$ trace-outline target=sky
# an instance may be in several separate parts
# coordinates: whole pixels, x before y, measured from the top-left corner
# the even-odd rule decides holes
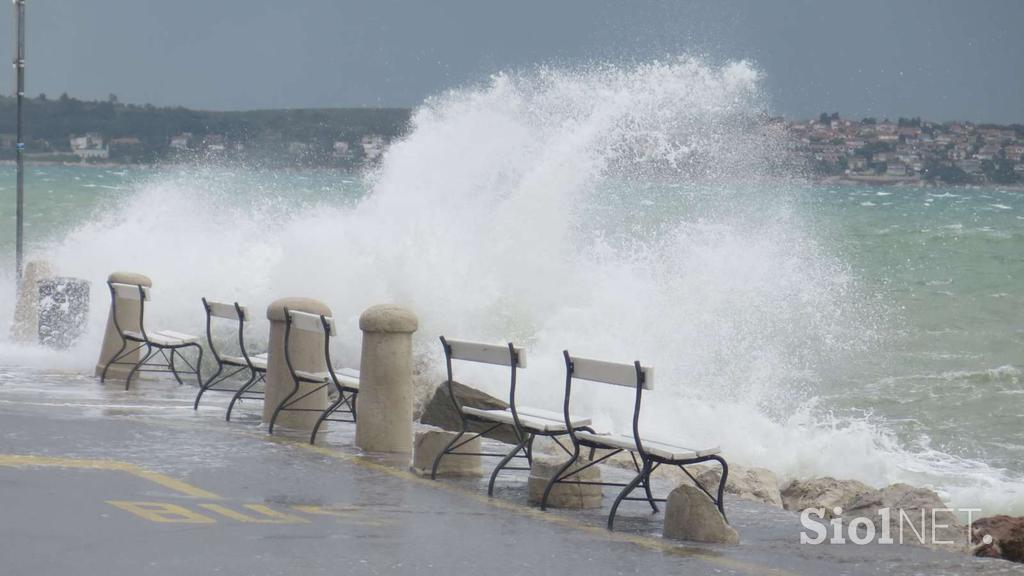
[[[937,121],[1024,122],[1024,1],[1016,0],[701,1],[667,0],[406,0],[27,0],[27,93],[95,99],[114,94],[123,102],[221,110],[361,106],[413,107],[434,93],[486,81],[491,73],[545,66],[573,67],[595,62],[625,64],[697,54],[713,62],[749,60],[762,72],[768,112],[802,119],[826,111],[853,118],[915,116]],[[12,10],[0,11],[8,61],[13,42]],[[13,93],[13,71],[1,87]]]

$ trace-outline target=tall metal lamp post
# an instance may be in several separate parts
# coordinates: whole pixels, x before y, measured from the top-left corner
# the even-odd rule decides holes
[[[24,185],[23,168],[23,158],[25,147],[23,136],[23,108],[25,73],[25,0],[13,0],[16,31],[15,36],[15,57],[13,63],[16,70],[17,128],[16,154],[17,174],[16,227],[16,273],[19,283],[22,275],[23,251]]]

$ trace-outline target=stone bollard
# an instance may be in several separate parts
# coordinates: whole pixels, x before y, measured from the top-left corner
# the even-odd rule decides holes
[[[433,428],[416,431],[412,468],[414,473],[423,476],[430,476],[435,459],[457,435],[458,433]],[[456,451],[470,453],[466,455],[456,454],[448,454],[443,457],[438,468],[438,476],[453,477],[482,476],[481,459],[481,441],[479,437],[466,441],[468,434],[460,438],[460,442],[467,441]]]
[[[94,371],[97,377],[101,376],[108,361],[121,349],[123,342],[115,327],[112,307],[108,315],[107,323],[99,359]],[[118,322],[122,329],[139,331],[139,323],[140,301],[119,298],[116,304]],[[107,372],[107,379],[122,380],[126,378],[132,367],[128,362],[137,362],[141,357],[141,349],[120,359],[118,364],[112,365]],[[107,277],[109,282],[139,285],[151,287],[152,283],[149,277],[142,274],[127,272],[114,272]]]
[[[583,509],[600,508],[604,499],[601,485],[561,482],[553,486],[546,505],[553,508]],[[542,454],[534,451],[528,482],[528,501],[532,504],[540,504],[547,484],[568,458],[566,454],[554,455]],[[582,482],[600,482],[602,477],[598,466],[592,466],[568,478]],[[566,473],[583,468],[590,461],[581,455],[576,462]]]
[[[412,452],[413,434],[412,347],[411,337],[418,327],[417,317],[410,311],[397,305],[377,305],[368,309],[361,315],[359,324],[363,334],[360,371],[360,391],[358,397],[358,417],[356,427],[356,445],[366,452],[407,453]]]
[[[285,309],[320,315],[332,315],[331,309],[325,304],[314,299],[290,297],[276,300],[267,307],[267,317],[270,321],[269,349],[262,423],[269,425],[274,412],[280,403],[295,387],[285,357],[284,343],[286,327]],[[290,336],[290,351],[293,367],[297,370],[315,373],[326,372],[326,364],[322,334],[293,329]],[[309,411],[281,411],[275,423],[275,429],[279,427],[307,432],[311,432],[322,412],[328,406],[328,395],[327,386],[305,397],[291,407],[313,410]],[[296,398],[319,385],[310,383],[301,383]],[[360,412],[362,406],[360,397]]]
[[[12,339],[18,342],[28,343],[36,341],[38,329],[38,310],[39,294],[37,285],[39,281],[52,277],[54,274],[52,265],[45,261],[31,261],[25,264],[18,290],[18,298],[16,304],[14,321],[11,327]]]

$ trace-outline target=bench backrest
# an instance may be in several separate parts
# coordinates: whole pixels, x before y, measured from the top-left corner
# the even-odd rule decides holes
[[[333,317],[319,315],[305,312],[290,310],[286,310],[291,328],[299,330],[323,334],[326,332],[331,336],[336,336],[336,326]]]
[[[512,346],[511,350],[508,345],[500,345],[458,340],[444,339],[451,359],[506,366],[512,366],[513,356],[513,350],[517,368],[526,368],[526,349]]]
[[[213,318],[219,318],[236,322],[238,349],[250,369],[254,369],[245,344],[245,325],[250,319],[248,308],[237,303],[229,303],[209,300],[204,297],[202,300],[206,314],[206,329],[208,345],[219,366],[221,362],[221,351],[217,348],[213,334]]]
[[[250,320],[250,316],[247,307],[234,303],[229,303],[203,299],[210,316],[220,318],[246,322]]]
[[[141,300],[150,301],[150,288],[148,287],[136,284],[129,284],[110,282],[109,285],[117,298],[132,300]]]
[[[634,389],[638,383],[638,374],[635,364],[617,363],[570,356],[570,360],[572,369],[571,373],[573,378],[616,385]],[[652,390],[654,371],[653,367],[641,367],[640,376],[640,384],[644,390]]]
[[[510,374],[509,396],[508,400],[516,428],[520,428],[518,413],[516,407],[516,380],[517,369],[526,367],[526,350],[511,343],[504,345],[449,339],[441,335],[440,339],[445,353],[448,378],[446,382],[450,398],[458,415],[465,423],[462,408],[455,394],[452,361],[457,360],[500,366],[508,366]]]
[[[632,423],[632,432],[637,450],[643,454],[643,448],[639,430],[639,419],[642,403],[642,391],[654,389],[653,368],[642,366],[638,360],[631,364],[619,363],[571,356],[567,349],[563,354],[566,365],[566,378],[563,410],[570,437],[574,444],[579,446],[570,422],[572,384],[574,380],[584,380],[605,383],[635,389],[635,395]]]

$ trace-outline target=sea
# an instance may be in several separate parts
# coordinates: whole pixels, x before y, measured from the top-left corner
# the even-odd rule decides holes
[[[720,447],[732,463],[770,468],[783,480],[822,476],[857,479],[877,487],[899,482],[934,488],[951,506],[1024,515],[1024,190],[998,187],[880,187],[815,181],[782,134],[758,120],[770,106],[762,91],[763,74],[746,62],[715,64],[689,57],[627,66],[535,69],[501,74],[431,97],[416,109],[406,135],[391,145],[379,165],[358,172],[312,169],[279,170],[213,161],[150,167],[30,165],[26,169],[25,259],[50,261],[60,274],[91,281],[90,329],[71,350],[55,351],[9,341],[14,305],[14,167],[0,166],[0,340],[0,364],[6,369],[92,373],[110,300],[104,281],[115,269],[146,273],[154,281],[148,326],[203,333],[201,297],[240,302],[255,311],[250,337],[257,347],[266,340],[265,306],[280,296],[320,298],[332,308],[340,329],[333,352],[340,363],[359,363],[358,315],[368,306],[388,302],[410,307],[421,320],[414,345],[418,380],[435,383],[444,379],[439,336],[520,344],[528,349],[529,367],[520,374],[524,401],[559,410],[564,382],[563,353],[654,366],[654,388],[646,397],[641,427],[645,435]],[[574,390],[574,410],[587,411],[603,429],[628,431],[632,406],[628,392],[595,385]],[[502,395],[505,374],[460,366],[459,379]]]

